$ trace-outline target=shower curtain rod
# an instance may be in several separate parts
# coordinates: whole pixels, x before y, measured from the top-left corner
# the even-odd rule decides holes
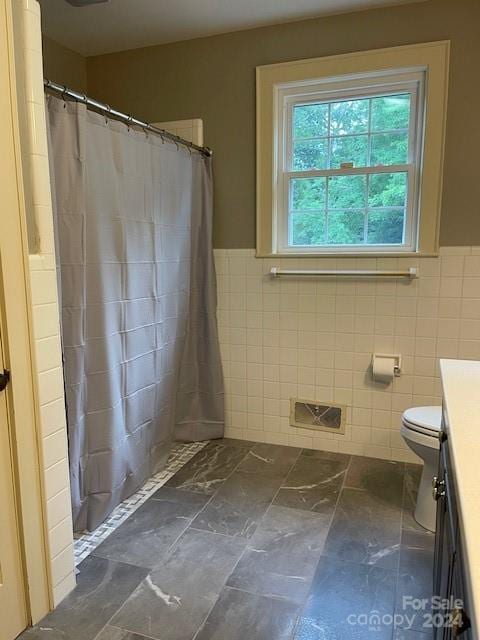
[[[210,148],[199,146],[191,142],[148,123],[142,121],[129,115],[112,108],[108,105],[100,102],[65,86],[44,78],[44,89],[53,93],[59,94],[64,98],[69,97],[90,106],[103,113],[116,119],[123,121],[129,125],[135,125],[140,127],[145,131],[149,131],[158,135],[162,138],[170,141],[177,145],[181,145],[198,152],[207,157],[211,157],[214,154]]]

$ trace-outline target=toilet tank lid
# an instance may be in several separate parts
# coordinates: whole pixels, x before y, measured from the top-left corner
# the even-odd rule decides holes
[[[442,406],[425,406],[423,407],[415,407],[406,410],[403,415],[403,421],[434,431],[440,431],[442,415]]]

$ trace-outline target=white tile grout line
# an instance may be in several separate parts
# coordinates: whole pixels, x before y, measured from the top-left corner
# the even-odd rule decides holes
[[[207,445],[209,441],[189,443],[178,443],[173,445],[165,468],[149,479],[139,490],[116,507],[108,518],[95,531],[82,534],[74,534],[74,545],[75,567],[82,561],[147,500],[150,496],[162,486],[199,451]]]

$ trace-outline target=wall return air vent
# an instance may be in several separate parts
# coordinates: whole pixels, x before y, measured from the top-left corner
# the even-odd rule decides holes
[[[341,405],[337,405],[291,398],[290,425],[300,428],[305,428],[332,433],[345,434],[345,425],[346,407]]]

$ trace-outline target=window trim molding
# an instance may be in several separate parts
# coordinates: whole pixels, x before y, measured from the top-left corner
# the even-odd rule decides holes
[[[342,256],[384,256],[437,255],[443,179],[444,148],[448,91],[449,41],[439,41],[304,60],[256,67],[257,102],[256,109],[257,122],[256,211],[257,232],[256,255],[260,257],[279,256],[283,257]],[[348,81],[348,76],[370,75],[384,71],[386,76],[393,70],[407,71],[425,69],[425,97],[426,113],[423,117],[424,139],[421,182],[417,189],[421,201],[418,225],[417,250],[382,251],[371,247],[361,248],[355,247],[345,250],[334,247],[328,251],[309,248],[284,252],[277,251],[277,217],[275,213],[278,207],[276,200],[277,161],[279,154],[276,130],[280,117],[276,93],[292,83],[304,83],[305,87],[343,77]]]

